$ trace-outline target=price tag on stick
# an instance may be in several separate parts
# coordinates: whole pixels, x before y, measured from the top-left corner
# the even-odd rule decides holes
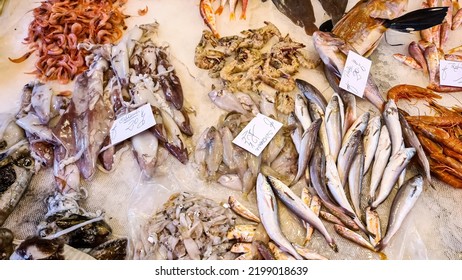
[[[127,139],[155,125],[155,121],[150,104],[146,104],[133,111],[122,116],[115,120],[110,130],[111,144],[114,145]]]
[[[456,61],[440,60],[440,83],[441,85],[458,87],[462,87],[462,62]]]
[[[248,151],[258,157],[260,154],[280,129],[283,124],[262,114],[257,114],[257,116],[253,119],[250,122],[238,135],[233,141],[233,143]]]
[[[356,52],[349,51],[345,65],[345,67],[341,77],[340,84],[339,83],[340,88],[344,89],[362,98],[365,90],[371,66],[371,61],[368,59],[355,53]]]

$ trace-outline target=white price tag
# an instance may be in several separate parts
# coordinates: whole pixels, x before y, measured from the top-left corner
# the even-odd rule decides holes
[[[462,87],[462,62],[456,61],[454,61],[440,60],[440,84],[442,85],[449,86]]]
[[[238,135],[233,141],[233,143],[248,151],[256,156],[260,156],[259,155],[272,139],[282,126],[283,124],[262,114],[258,114]]]
[[[151,108],[151,104],[145,104],[137,109],[115,120],[110,130],[111,144],[114,145],[127,139],[155,125],[156,123]]]
[[[359,97],[363,97],[364,92],[368,79],[371,66],[371,61],[368,59],[355,53],[356,52],[349,51],[345,65],[344,70],[342,74],[339,86],[344,89],[354,94]]]

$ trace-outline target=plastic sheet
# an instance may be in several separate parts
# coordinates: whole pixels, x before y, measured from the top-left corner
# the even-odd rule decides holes
[[[152,181],[144,181],[131,151],[126,149],[113,172],[107,174],[100,172],[89,182],[81,182],[88,191],[88,198],[82,202],[82,206],[89,211],[103,210],[115,236],[128,237],[131,254],[128,258],[133,258],[133,250],[143,237],[141,230],[148,220],[173,192],[184,191],[195,192],[219,202],[226,202],[229,195],[233,195],[257,214],[254,192],[246,200],[237,193],[213,183],[207,183],[199,180],[193,164],[183,165],[171,157],[161,164],[157,176]],[[197,111],[191,120],[195,133],[189,144],[191,149],[201,133],[206,127],[216,124],[222,112],[209,101],[207,94],[213,84],[219,84],[207,77],[207,71],[200,70],[193,65],[194,49],[205,26],[199,14],[198,1],[170,0],[147,1],[129,0],[125,12],[133,16],[128,19],[128,27],[141,23],[147,23],[157,20],[159,24],[158,40],[169,43],[172,61],[181,80],[187,100]],[[462,245],[462,210],[460,206],[462,192],[434,179],[433,187],[426,186],[419,200],[385,252],[389,259],[461,259]],[[15,113],[18,107],[22,86],[34,78],[23,73],[33,70],[33,57],[21,64],[11,64],[7,58],[21,56],[28,48],[21,42],[25,36],[30,16],[31,1],[8,1],[0,20],[0,24],[4,27],[0,33],[0,81],[2,88],[0,99],[11,101],[0,103],[0,113],[6,112]],[[403,66],[392,58],[393,53],[406,53],[407,44],[418,37],[414,34],[401,34],[391,31],[386,33],[388,42],[394,44],[401,42],[402,46],[391,46],[384,39],[371,58],[373,62],[372,75],[383,93],[394,84],[404,83],[426,85],[426,77],[419,72]],[[37,225],[43,218],[46,212],[44,200],[54,189],[52,171],[42,170],[34,176],[30,188],[4,226],[13,230],[17,239],[22,239],[34,233]],[[234,35],[245,29],[261,27],[264,20],[272,21],[285,34],[289,32],[294,39],[305,44],[309,53],[315,55],[311,39],[302,28],[296,27],[275,8],[271,2],[249,1],[247,21],[229,22],[226,10],[218,20],[218,27],[222,35]],[[326,223],[329,232],[333,235],[339,246],[339,253],[334,253],[319,233],[315,232],[309,247],[330,259],[379,259],[378,255],[352,243],[335,234],[331,225]],[[283,231],[291,241],[301,242],[305,230],[297,218],[281,205],[280,216]],[[329,99],[332,94],[321,68],[301,71],[297,76],[312,83]],[[427,109],[420,103],[400,102],[398,106],[412,113],[422,112]],[[388,199],[379,210],[384,232],[391,200]],[[441,104],[462,104],[462,95],[456,94],[443,97]],[[373,115],[377,114],[366,101],[358,99],[358,114],[370,110]],[[448,47],[460,45],[460,30],[451,34]],[[328,18],[320,10],[320,4],[313,0],[315,12],[323,14],[317,18],[317,26]],[[417,8],[421,1],[413,0],[409,2],[409,10]],[[148,13],[144,16],[137,16],[137,10],[148,6]],[[293,187],[296,193],[300,193],[301,185]],[[408,172],[408,179],[415,173],[415,168]],[[368,185],[369,175],[365,175],[364,185]],[[62,88],[59,84],[53,87]]]

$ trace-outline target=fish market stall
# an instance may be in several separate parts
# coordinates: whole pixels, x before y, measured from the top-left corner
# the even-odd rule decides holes
[[[462,257],[460,169],[461,88],[442,84],[450,70],[461,77],[455,65],[440,73],[439,63],[460,61],[462,13],[458,1],[388,1],[389,5],[363,8],[380,19],[370,19],[370,33],[350,25],[365,16],[358,12],[347,12],[358,8],[355,1],[292,1],[303,8],[303,12],[280,1],[213,1],[148,0],[90,1],[7,1],[0,16],[0,101],[0,181],[0,259],[106,259],[458,259]],[[340,77],[349,70],[345,67],[348,51],[358,52],[372,61],[363,99],[338,87]],[[259,154],[240,147],[255,139],[255,123],[272,135]],[[408,32],[419,23],[429,28],[420,31]],[[424,8],[412,17],[398,16]],[[33,247],[49,248],[37,254]],[[333,18],[333,30],[325,21]],[[434,7],[450,6],[449,12]],[[240,135],[245,144],[235,144]]]

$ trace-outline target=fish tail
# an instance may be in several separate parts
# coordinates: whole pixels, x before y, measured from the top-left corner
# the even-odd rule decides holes
[[[231,12],[230,16],[230,20],[235,20],[235,13],[233,12]]]
[[[434,26],[438,25],[442,23],[448,11],[448,7],[436,7],[432,8],[427,8],[421,9],[407,13],[395,19],[386,21],[384,25],[388,28],[398,31],[408,33],[414,31],[418,31],[430,28]]]
[[[220,15],[222,14],[224,7],[221,5],[220,5],[215,12],[215,14]]]

